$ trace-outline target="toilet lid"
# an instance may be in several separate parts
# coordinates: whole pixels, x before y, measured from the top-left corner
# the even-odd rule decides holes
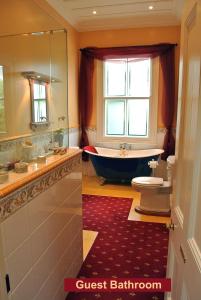
[[[132,184],[142,185],[151,186],[158,186],[163,185],[163,178],[155,177],[137,177],[132,180]]]

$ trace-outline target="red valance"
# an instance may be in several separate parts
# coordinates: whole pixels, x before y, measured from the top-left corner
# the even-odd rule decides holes
[[[102,60],[120,58],[138,57],[149,58],[153,58],[161,55],[166,53],[170,50],[175,47],[175,44],[158,44],[156,45],[134,46],[121,47],[103,48],[90,47],[81,49],[80,50],[83,55],[92,58]]]

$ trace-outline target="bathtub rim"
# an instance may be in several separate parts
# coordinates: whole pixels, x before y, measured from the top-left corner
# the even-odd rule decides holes
[[[164,150],[159,148],[153,148],[149,149],[144,149],[130,150],[126,150],[127,152],[132,151],[140,152],[141,151],[157,150],[160,152],[158,153],[153,153],[148,155],[142,156],[120,156],[122,155],[116,156],[109,156],[93,152],[91,152],[87,150],[82,150],[85,152],[91,155],[97,156],[98,157],[102,157],[110,159],[137,159],[146,158],[154,156],[160,156],[163,152],[164,154]],[[119,149],[115,149],[103,147],[94,147],[98,150],[99,149],[104,149],[120,151]]]

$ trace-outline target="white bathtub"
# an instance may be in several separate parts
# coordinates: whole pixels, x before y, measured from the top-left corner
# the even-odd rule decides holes
[[[152,149],[134,150],[125,150],[125,154],[123,156],[122,150],[105,148],[99,147],[95,147],[98,153],[98,155],[100,155],[104,157],[123,158],[138,158],[151,157],[157,155],[161,155],[164,151],[165,150],[159,149]]]

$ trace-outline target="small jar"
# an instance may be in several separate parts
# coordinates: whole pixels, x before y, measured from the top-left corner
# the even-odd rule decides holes
[[[16,163],[15,166],[15,172],[18,173],[24,173],[28,171],[28,164],[24,162],[18,162],[20,163]]]
[[[2,184],[8,181],[9,175],[8,171],[1,169],[0,172],[0,184]]]

